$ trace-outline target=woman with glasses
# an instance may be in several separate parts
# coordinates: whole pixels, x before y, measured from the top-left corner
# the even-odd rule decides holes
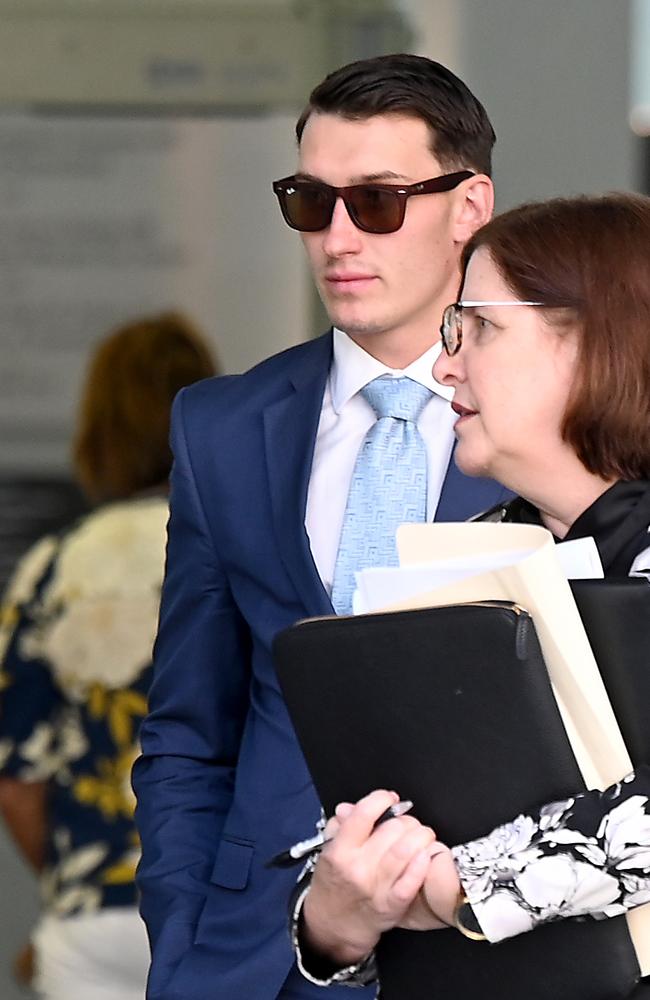
[[[482,519],[543,525],[559,540],[594,537],[606,577],[650,576],[650,198],[615,194],[526,205],[501,215],[478,231],[464,249],[461,300],[445,309],[441,331],[443,349],[433,369],[436,380],[454,389],[456,461],[465,474],[495,477],[518,494],[515,500],[486,513]],[[612,917],[650,901],[650,766],[643,765],[607,791],[578,792],[573,798],[530,811],[530,803],[522,803],[522,814],[479,840],[449,849],[415,819],[404,815],[373,829],[379,816],[398,799],[394,792],[375,791],[355,805],[342,803],[325,831],[333,838],[300,881],[293,913],[293,937],[305,976],[319,982],[369,983],[375,974],[372,951],[381,934],[394,926],[423,931],[453,927],[470,939],[497,942],[560,919]],[[643,982],[634,992],[635,999],[650,990]]]

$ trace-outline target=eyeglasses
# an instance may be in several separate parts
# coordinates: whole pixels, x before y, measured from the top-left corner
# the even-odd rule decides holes
[[[330,225],[337,199],[342,198],[348,213],[355,226],[365,232],[375,234],[386,234],[398,231],[404,222],[407,199],[413,196],[450,191],[474,175],[472,171],[462,170],[406,186],[370,183],[339,187],[332,186],[321,182],[292,176],[273,182],[273,189],[278,198],[284,219],[290,227],[301,232],[315,232],[323,230]]]
[[[454,356],[460,350],[463,338],[462,319],[462,309],[491,306],[541,306],[545,304],[537,301],[473,301],[467,300],[450,304],[444,309],[440,330],[443,346],[448,356]]]

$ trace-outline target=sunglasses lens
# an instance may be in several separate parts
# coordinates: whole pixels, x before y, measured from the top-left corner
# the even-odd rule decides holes
[[[351,219],[358,228],[369,233],[383,234],[397,231],[404,221],[405,209],[405,198],[394,192],[370,185],[361,185],[340,189],[333,188],[325,184],[299,179],[289,179],[274,184],[274,189],[278,197],[283,215],[288,225],[301,232],[316,232],[327,228],[331,222],[337,195],[341,193]]]
[[[312,232],[319,231],[327,227],[331,220],[335,199],[331,191],[324,185],[298,181],[277,191],[284,217],[287,223],[293,228],[302,232]]]
[[[403,222],[404,216],[403,207],[399,197],[396,193],[365,185],[356,187],[347,194],[346,203],[349,212],[356,225],[363,230],[370,233],[383,234],[394,232],[399,229]]]

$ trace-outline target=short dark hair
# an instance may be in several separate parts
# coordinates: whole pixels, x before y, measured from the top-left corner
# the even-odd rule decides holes
[[[479,248],[486,248],[508,287],[522,300],[539,301],[550,307],[543,312],[547,321],[560,329],[577,327],[580,335],[576,374],[561,427],[563,439],[573,447],[585,468],[607,479],[650,479],[650,198],[635,194],[613,193],[600,196],[584,196],[523,205],[494,218],[471,237],[464,249],[461,263],[464,274],[472,254]]]
[[[164,484],[168,478],[173,458],[168,442],[171,405],[176,394],[182,387],[215,374],[217,369],[210,350],[194,325],[181,313],[171,311],[138,319],[118,328],[101,341],[90,361],[80,405],[73,451],[74,464],[78,480],[91,501],[100,502],[126,498],[138,492]]]
[[[444,170],[470,168],[489,176],[491,172],[491,153],[496,137],[485,109],[461,79],[439,63],[424,57],[410,54],[390,54],[354,62],[332,72],[313,90],[295,128],[299,144],[308,119],[313,112],[332,113],[352,120],[363,119],[382,114],[406,115],[419,118],[428,125],[431,136],[431,149]]]

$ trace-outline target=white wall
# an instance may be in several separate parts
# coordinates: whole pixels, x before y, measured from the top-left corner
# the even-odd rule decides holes
[[[628,64],[630,8],[627,0],[436,0],[401,0],[403,8],[411,13],[421,33],[419,52],[445,61],[462,76],[486,106],[498,136],[495,154],[495,178],[500,209],[525,200],[582,192],[633,189],[637,186],[639,146],[628,127]],[[446,16],[452,25],[443,25]]]
[[[59,471],[67,469],[70,439],[88,355],[100,338],[120,323],[169,308],[185,311],[213,343],[227,372],[242,371],[273,352],[304,339],[308,289],[299,239],[284,226],[271,186],[272,179],[292,172],[294,160],[293,115],[284,113],[255,118],[130,118],[123,114],[108,119],[73,116],[56,118],[12,113],[0,114],[0,260],[0,327],[4,351],[0,368],[0,471]]]

